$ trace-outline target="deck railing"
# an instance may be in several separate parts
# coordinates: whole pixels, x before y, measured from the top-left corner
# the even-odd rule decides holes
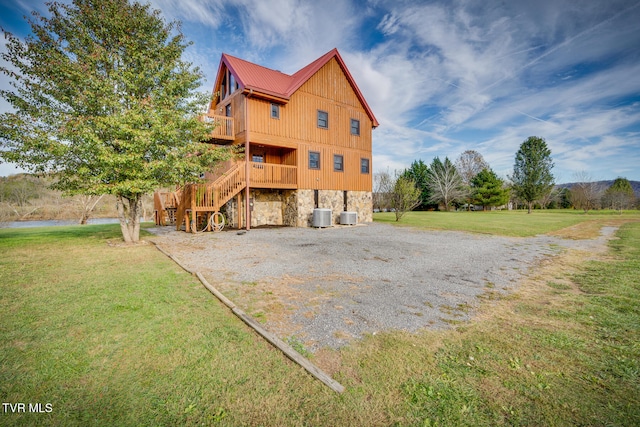
[[[213,182],[196,184],[189,184],[185,186],[185,191],[183,195],[185,201],[190,200],[190,206],[186,207],[194,211],[201,211],[216,212],[229,200],[245,187],[246,183],[245,176],[244,161],[235,165],[228,171]]]
[[[250,187],[261,188],[286,188],[293,189],[297,188],[297,167],[293,166],[277,164],[255,162],[251,162],[250,183]]]
[[[154,199],[155,221],[157,225],[166,225],[175,221],[175,212],[179,204],[179,190],[175,192],[158,192],[154,193]]]
[[[214,189],[214,200],[215,206],[218,210],[228,201],[242,190],[246,184],[246,175],[244,162],[240,162],[232,167],[229,171],[210,184]]]
[[[202,117],[205,122],[214,124],[215,126],[211,136],[215,139],[219,139],[231,141],[235,140],[234,123],[234,119],[230,117],[215,115],[206,115]]]
[[[201,213],[209,215],[220,210],[222,206],[246,187],[246,162],[238,162],[214,181],[206,183],[187,184],[179,191],[172,193],[155,193],[156,210],[175,205],[175,221],[179,229],[184,224],[188,232],[193,225],[197,215]],[[250,187],[257,188],[292,189],[297,188],[297,167],[286,165],[250,162]]]

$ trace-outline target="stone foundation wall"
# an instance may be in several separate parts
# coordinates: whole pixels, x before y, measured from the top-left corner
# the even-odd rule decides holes
[[[312,223],[314,204],[314,190],[297,190],[297,209],[296,226],[301,227],[310,227]]]
[[[226,223],[225,227],[238,228],[238,205],[236,202],[236,198],[234,197],[222,207],[222,212],[225,218]],[[240,213],[243,219],[244,224],[244,211],[243,209],[244,203],[241,203],[240,209]]]
[[[278,190],[256,189],[250,191],[250,197],[253,204],[251,212],[251,227],[266,225],[281,225],[303,227],[312,227],[313,211],[315,207],[314,190],[303,189],[299,190]],[[358,218],[358,223],[369,222],[373,221],[372,194],[368,192],[347,191],[347,210],[357,212]],[[319,190],[318,197],[318,207],[332,209],[332,225],[338,225],[340,220],[340,214],[344,209],[344,192],[337,190]],[[228,226],[237,227],[237,221],[238,209],[235,197],[225,205],[223,210]],[[244,216],[244,196],[240,208],[240,214]]]
[[[337,190],[320,190],[319,195],[318,208],[327,208],[332,210],[332,225],[336,225],[340,223],[340,212],[344,211],[344,192]]]
[[[250,203],[254,203],[251,210],[251,226],[254,227],[264,225],[283,225],[283,210],[284,206],[281,191],[275,190],[269,190],[257,189],[250,191]]]
[[[347,198],[347,210],[357,212],[358,216],[358,223],[369,222],[373,222],[373,209],[372,192],[350,191]]]
[[[347,191],[347,210],[357,212],[358,216],[358,223],[369,222],[373,222],[372,194],[369,192]],[[344,192],[337,190],[319,190],[318,199],[318,208],[327,208],[332,210],[332,221],[333,225],[339,224],[340,218],[340,214],[344,209]],[[314,190],[298,190],[298,211],[297,226],[304,227],[312,227],[314,203]]]

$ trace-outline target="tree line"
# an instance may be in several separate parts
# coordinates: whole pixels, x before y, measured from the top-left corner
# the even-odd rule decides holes
[[[619,178],[607,189],[595,183],[584,173],[578,174],[578,182],[568,189],[556,186],[552,170],[554,165],[549,148],[543,138],[532,136],[523,142],[515,155],[513,173],[505,179],[498,177],[480,153],[474,150],[466,150],[453,162],[447,157],[442,160],[436,156],[428,166],[422,159],[413,161],[409,168],[392,173],[388,170],[376,173],[374,177],[374,187],[373,202],[375,211],[394,211],[398,221],[407,211],[416,209],[423,210],[489,210],[497,208],[513,208],[526,207],[529,213],[535,208],[572,208],[588,210],[604,207],[621,210],[631,208],[638,203],[630,182],[625,178]]]
[[[117,217],[116,202],[115,197],[107,195],[94,196],[79,194],[71,196],[51,188],[54,178],[46,175],[39,176],[31,174],[17,174],[6,177],[0,177],[0,223],[5,222],[31,220],[73,220],[83,225],[91,218],[112,218]],[[147,195],[142,202],[141,217],[147,219],[153,218],[153,198]]]

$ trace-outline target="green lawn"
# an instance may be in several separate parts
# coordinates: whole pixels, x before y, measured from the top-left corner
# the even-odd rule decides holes
[[[406,213],[399,222],[396,222],[394,213],[374,213],[374,221],[415,227],[425,229],[467,231],[477,233],[526,237],[555,231],[587,221],[600,221],[607,220],[611,221],[640,220],[640,210],[625,211],[621,214],[615,211],[593,211],[585,214],[581,211],[571,210],[536,210],[529,214],[520,209],[519,211],[455,212],[426,212],[416,211]]]
[[[640,281],[640,223],[625,224],[613,242],[609,262],[590,261],[575,272],[562,268],[536,281],[523,283],[520,291],[503,299],[488,289],[482,300],[485,307],[476,321],[445,331],[426,331],[417,335],[395,332],[377,334],[340,351],[324,351],[311,358],[348,389],[341,396],[329,390],[252,332],[195,280],[151,246],[120,247],[118,225],[0,230],[0,400],[4,403],[41,403],[44,413],[13,413],[7,408],[0,412],[0,425],[108,426],[173,425],[353,425],[640,425]],[[462,220],[453,229],[465,228]]]

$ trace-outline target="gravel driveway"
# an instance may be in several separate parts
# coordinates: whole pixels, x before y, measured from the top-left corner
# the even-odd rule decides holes
[[[267,329],[285,339],[296,337],[311,351],[326,346],[337,348],[364,334],[393,329],[412,331],[427,327],[441,328],[469,318],[481,297],[514,290],[520,278],[537,265],[543,257],[552,256],[567,247],[591,248],[601,246],[614,229],[602,229],[606,233],[600,239],[576,241],[546,236],[519,238],[488,236],[460,232],[426,231],[377,223],[349,227],[341,226],[324,229],[300,228],[261,228],[240,235],[236,230],[195,235],[175,231],[171,226],[152,229],[156,243],[190,269],[201,272],[209,281],[234,302],[262,322]]]

